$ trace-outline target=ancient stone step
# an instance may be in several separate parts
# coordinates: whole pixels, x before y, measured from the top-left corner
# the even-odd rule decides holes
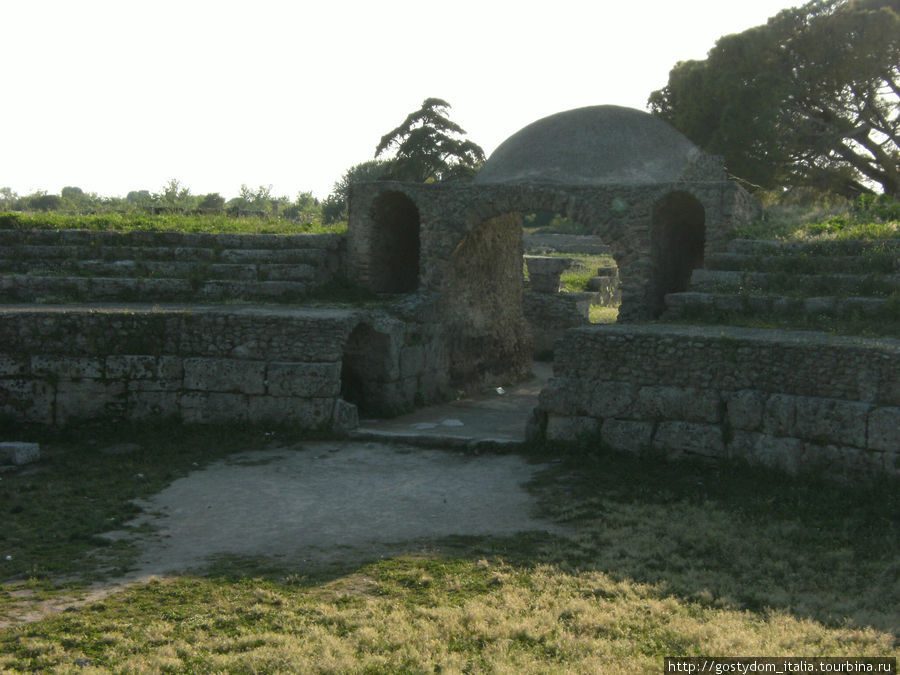
[[[698,292],[671,293],[665,296],[667,309],[662,318],[669,319],[700,319],[717,320],[729,316],[783,317],[832,317],[842,319],[864,318],[898,320],[900,315],[896,302],[885,298],[824,296],[818,297],[806,297],[759,294],[729,294]]]
[[[865,296],[884,297],[900,290],[900,275],[844,274],[790,274],[786,272],[753,272],[722,270],[697,269],[691,274],[690,291],[713,293],[771,293],[776,292],[788,295],[814,295]]]
[[[292,303],[308,293],[314,285],[309,282],[284,280],[252,281],[236,279],[214,279],[200,280],[180,278],[88,277],[21,275],[0,275],[0,300],[7,302],[67,302],[71,301],[88,302],[159,302],[257,300]]]
[[[42,261],[7,259],[0,259],[0,272],[11,274],[26,274],[34,276],[121,277],[146,278],[217,279],[256,281],[306,281],[315,278],[315,267],[304,263],[290,264],[252,264],[166,261],[128,260],[107,261],[101,260],[64,259]]]
[[[169,247],[201,247],[219,249],[273,249],[318,248],[332,250],[338,250],[342,237],[336,234],[229,234],[135,231],[128,232],[75,230],[48,230],[0,229],[0,246],[25,245],[55,245]]]
[[[205,247],[115,246],[67,245],[62,244],[44,245],[21,244],[0,247],[0,261],[15,260],[25,262],[47,263],[56,260],[90,260],[110,262],[121,261],[165,261],[197,263],[272,264],[322,264],[328,254],[326,250],[310,248],[286,249],[217,249]]]
[[[865,256],[846,256],[782,255],[757,255],[738,253],[717,253],[706,256],[705,268],[717,270],[801,273],[811,273],[886,274],[900,272],[900,257],[892,252],[882,252]]]

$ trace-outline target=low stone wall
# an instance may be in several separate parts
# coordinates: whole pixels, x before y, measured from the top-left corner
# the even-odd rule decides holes
[[[589,323],[589,312],[595,293],[545,293],[529,291],[524,294],[524,314],[532,332],[535,357],[545,357],[553,352],[556,342],[569,328],[583,326]]]
[[[670,457],[696,455],[713,458],[741,458],[794,472],[805,470],[841,475],[851,479],[880,474],[900,475],[900,340],[847,338],[815,333],[793,333],[739,328],[611,325],[572,329],[557,343],[553,380],[542,393],[536,417],[546,422],[545,433],[549,440],[573,440],[581,436],[596,435],[614,449],[636,452],[647,450],[663,452]]]
[[[199,307],[118,309],[5,307],[0,313],[0,417],[17,422],[59,425],[85,420],[132,420],[173,417],[193,424],[242,421],[291,423],[312,429],[347,429],[357,426],[357,407],[342,399],[342,368],[349,335],[362,326],[379,337],[378,346],[368,357],[378,371],[363,375],[369,395],[377,397],[378,408],[397,412],[447,396],[447,366],[438,353],[425,355],[423,345],[430,344],[437,350],[440,342],[425,324],[409,323],[377,311],[351,310]]]

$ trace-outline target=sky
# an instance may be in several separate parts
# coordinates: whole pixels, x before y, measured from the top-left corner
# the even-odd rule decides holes
[[[441,3],[422,0],[316,1],[232,0],[5,0],[0,7],[0,64],[0,185],[22,194],[73,186],[105,196],[123,196],[133,189],[157,192],[173,177],[198,195],[216,191],[228,198],[238,195],[241,185],[272,187],[273,194],[293,197],[306,190],[323,199],[349,167],[373,158],[377,142],[431,96],[451,103],[449,114],[488,155],[518,129],[549,114],[589,105],[614,104],[645,110],[648,94],[666,84],[669,70],[679,61],[703,58],[719,37],[758,25],[782,9],[802,3],[789,0],[552,0],[453,0]]]

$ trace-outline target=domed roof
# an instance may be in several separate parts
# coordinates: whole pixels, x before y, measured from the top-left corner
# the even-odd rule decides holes
[[[507,139],[494,151],[474,178],[475,183],[545,183],[571,185],[644,184],[675,182],[681,178],[706,155],[682,134],[660,119],[639,110],[611,105],[602,105],[576,109],[558,113],[533,122]]]

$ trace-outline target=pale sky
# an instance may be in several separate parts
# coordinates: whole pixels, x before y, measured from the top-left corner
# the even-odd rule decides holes
[[[616,104],[645,110],[648,94],[666,84],[669,70],[680,60],[704,58],[717,38],[763,23],[782,8],[800,4],[789,0],[560,0],[537,2],[522,0],[382,0],[378,1],[176,0],[4,0],[0,7],[0,64],[0,185],[25,194],[41,189],[55,194],[68,184],[109,197],[144,188],[154,193],[175,177],[197,194],[217,192],[230,199],[242,185],[272,185],[274,194],[291,197],[307,189],[322,199],[349,166],[372,158],[377,142],[430,96],[450,102],[450,115],[488,154],[518,129],[551,113],[589,105]]]

